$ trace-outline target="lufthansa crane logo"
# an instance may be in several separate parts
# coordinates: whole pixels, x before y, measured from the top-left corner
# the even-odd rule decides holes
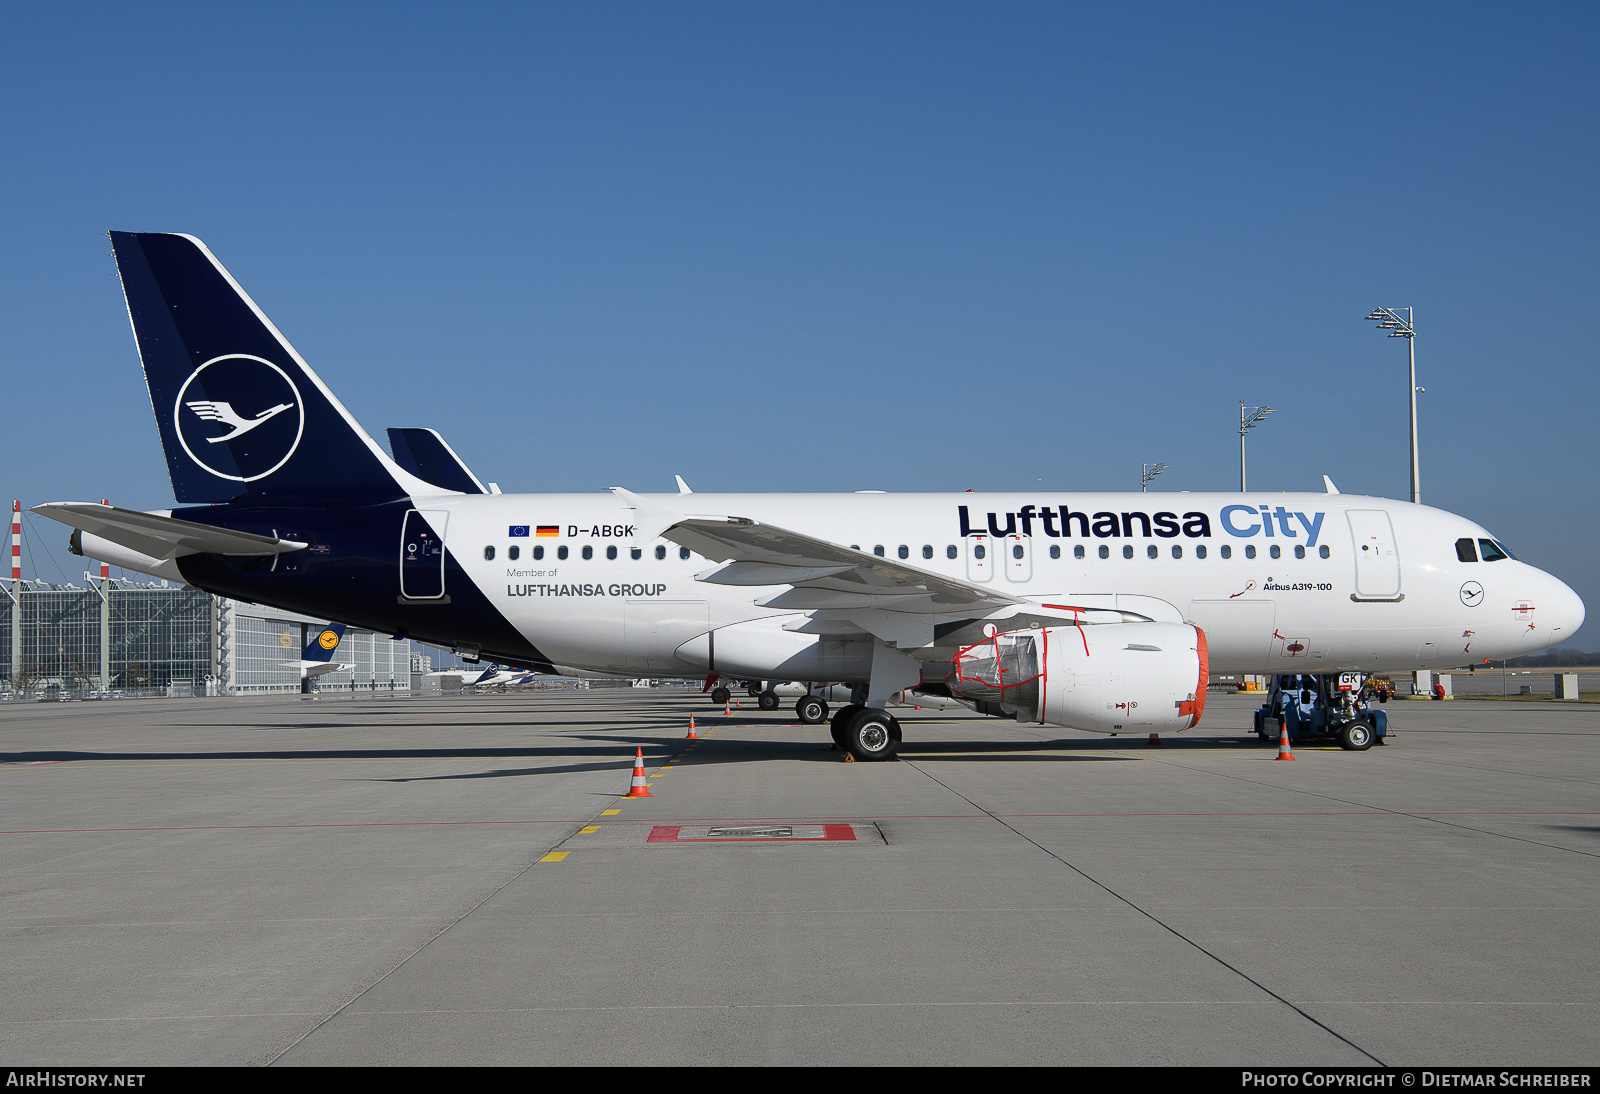
[[[325,650],[333,650],[339,643],[340,637],[337,633],[331,630],[325,630],[318,636],[318,643],[321,648]]]
[[[285,370],[259,357],[235,353],[214,358],[199,366],[182,385],[174,406],[174,422],[179,442],[192,461],[212,474],[231,481],[249,482],[264,478],[283,466],[297,449],[304,427],[303,399]]]

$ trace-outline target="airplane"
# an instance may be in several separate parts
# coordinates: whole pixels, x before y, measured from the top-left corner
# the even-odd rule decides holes
[[[714,675],[743,681],[846,681],[852,699],[834,711],[808,688],[795,707],[802,723],[828,723],[834,741],[862,761],[891,759],[903,736],[887,705],[896,693],[942,695],[987,713],[1084,731],[1126,733],[1189,729],[1201,720],[1209,673],[1361,673],[1432,668],[1524,655],[1565,641],[1584,621],[1585,605],[1559,578],[1517,560],[1496,536],[1469,519],[1408,501],[1328,493],[1142,493],[710,494],[640,494],[618,486],[603,494],[497,494],[441,484],[427,466],[437,449],[406,466],[384,453],[199,239],[181,234],[110,233],[178,507],[146,514],[96,503],[50,503],[32,509],[118,550],[117,565],[181,580],[216,594],[328,618],[522,669],[618,675]],[[226,435],[191,404],[226,404],[253,429]],[[1374,725],[1347,702],[1343,746],[1370,746]]]
[[[345,624],[331,623],[319,631],[307,644],[300,659],[293,663],[299,672],[302,692],[309,692],[316,677],[345,668],[343,663],[331,661],[332,656],[341,641],[346,629]]]

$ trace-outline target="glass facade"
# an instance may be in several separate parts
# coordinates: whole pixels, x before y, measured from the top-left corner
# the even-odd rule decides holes
[[[57,586],[24,581],[19,612],[9,595],[0,596],[0,688],[9,693],[39,694],[46,691],[99,692],[108,669],[111,691],[132,695],[244,694],[300,691],[299,661],[305,641],[325,626],[322,621],[257,606],[235,604],[190,587],[111,582],[104,600],[98,587]],[[346,667],[317,678],[320,691],[410,690],[411,642],[350,628],[332,657]],[[12,623],[20,615],[20,647],[13,656]],[[110,664],[101,660],[104,645]]]

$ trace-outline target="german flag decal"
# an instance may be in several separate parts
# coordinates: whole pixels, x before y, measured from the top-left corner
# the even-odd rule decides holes
[[[536,526],[536,537],[558,537],[560,533],[560,526]]]

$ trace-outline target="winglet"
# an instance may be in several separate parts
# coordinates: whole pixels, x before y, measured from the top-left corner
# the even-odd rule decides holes
[[[1338,495],[1340,492],[1328,475],[1323,475],[1323,480],[1326,488],[1326,492],[1331,495]]]
[[[693,493],[692,489],[690,488],[681,475],[675,475],[674,477],[678,486],[680,495],[685,495]]]
[[[683,520],[683,515],[620,487],[611,487],[611,491],[637,514],[636,539],[645,540],[655,539],[667,530]]]

